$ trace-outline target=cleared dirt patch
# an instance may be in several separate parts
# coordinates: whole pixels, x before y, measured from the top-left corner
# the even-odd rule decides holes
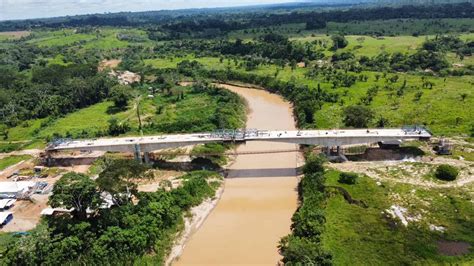
[[[103,71],[108,68],[111,69],[113,69],[117,67],[121,62],[121,60],[119,59],[112,59],[110,60],[104,60],[100,62],[98,69],[99,71]]]
[[[438,252],[444,255],[451,256],[456,256],[468,254],[471,246],[470,244],[466,242],[456,241],[452,241],[440,240],[442,241],[438,241]]]
[[[13,220],[11,221],[0,230],[3,232],[12,232],[25,231],[30,230],[36,227],[39,222],[41,218],[41,211],[47,207],[48,195],[32,195],[32,201],[22,200],[17,201],[14,206],[10,211],[13,212]]]
[[[9,31],[7,32],[0,32],[0,36],[6,36],[7,39],[18,39],[22,37],[25,37],[31,34],[31,32],[29,31]]]

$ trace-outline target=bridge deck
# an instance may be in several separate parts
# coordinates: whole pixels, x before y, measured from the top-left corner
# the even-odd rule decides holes
[[[339,130],[328,130],[274,131],[253,131],[243,132],[237,131],[231,136],[223,134],[209,133],[184,134],[168,135],[133,137],[110,138],[83,140],[77,140],[61,141],[50,145],[47,149],[51,151],[66,150],[94,150],[117,151],[135,151],[137,145],[139,145],[141,151],[149,151],[154,150],[215,142],[230,141],[260,141],[283,142],[299,144],[307,144],[331,146],[346,145],[368,143],[386,140],[400,140],[411,139],[430,138],[431,134],[427,131],[423,129],[409,131],[402,129],[343,129]]]

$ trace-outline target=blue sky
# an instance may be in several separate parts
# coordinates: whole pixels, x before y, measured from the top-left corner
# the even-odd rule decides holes
[[[0,0],[0,20],[35,18],[51,17],[69,15],[98,13],[128,11],[141,11],[171,9],[195,8],[210,7],[222,7],[235,6],[252,5],[276,3],[297,2],[297,0],[203,0]]]

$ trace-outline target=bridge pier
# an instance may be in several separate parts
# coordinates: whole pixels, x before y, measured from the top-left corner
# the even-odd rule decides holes
[[[329,146],[325,146],[324,148],[323,146],[323,151],[325,154],[325,155],[329,157],[331,154],[331,147]]]
[[[134,152],[135,158],[138,162],[142,163],[141,150],[141,149],[139,144],[135,144],[134,146],[135,150]]]
[[[150,164],[150,158],[149,154],[150,156],[149,152],[144,152],[144,160],[145,164]]]

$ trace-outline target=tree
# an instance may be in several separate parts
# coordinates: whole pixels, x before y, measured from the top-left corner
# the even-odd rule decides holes
[[[117,85],[111,88],[111,99],[114,103],[115,107],[119,109],[120,110],[124,110],[128,105],[129,100],[131,99],[131,95],[130,90],[132,89],[128,86],[122,85]]]
[[[344,116],[343,120],[346,126],[351,127],[360,128],[364,128],[368,127],[369,123],[373,119],[374,115],[373,111],[367,107],[366,106],[358,105],[352,105],[354,106],[349,106],[344,109]]]
[[[459,171],[454,167],[450,165],[444,164],[438,166],[435,172],[435,176],[439,179],[447,181],[451,181],[455,180],[459,173]]]
[[[333,42],[333,47],[332,45],[331,50],[335,51],[339,49],[345,48],[348,44],[348,42],[346,38],[342,35],[332,35],[331,38]]]
[[[72,214],[75,219],[82,220],[87,219],[87,209],[94,210],[100,205],[101,201],[100,196],[95,183],[91,178],[86,175],[74,172],[70,172],[62,176],[58,182],[55,185],[52,192],[53,194],[49,200],[49,205],[55,208],[59,207],[69,209],[73,208]]]
[[[149,178],[152,176],[147,171],[148,167],[135,160],[119,159],[115,159],[107,162],[104,171],[102,171],[96,181],[100,190],[105,191],[111,194],[114,204],[118,205],[122,205],[130,201],[130,195],[137,195],[137,184],[132,180],[137,179]]]
[[[308,174],[312,174],[320,172],[324,172],[324,169],[323,165],[325,161],[324,157],[320,156],[317,156],[313,154],[312,154],[306,158],[306,162],[304,166],[303,167],[303,172],[305,175]]]
[[[283,257],[283,262],[288,265],[316,265],[327,266],[332,265],[332,255],[324,251],[320,243],[317,243],[308,238],[300,237],[290,235],[281,239],[279,246],[280,252]]]
[[[377,73],[376,75],[375,73],[375,80],[377,83],[380,79],[381,75]]]
[[[2,136],[3,140],[7,140],[9,136],[9,131],[7,126],[5,125],[0,124],[0,135]]]
[[[379,128],[383,128],[385,127],[389,124],[389,120],[388,119],[384,117],[380,117],[377,121],[376,126]]]

